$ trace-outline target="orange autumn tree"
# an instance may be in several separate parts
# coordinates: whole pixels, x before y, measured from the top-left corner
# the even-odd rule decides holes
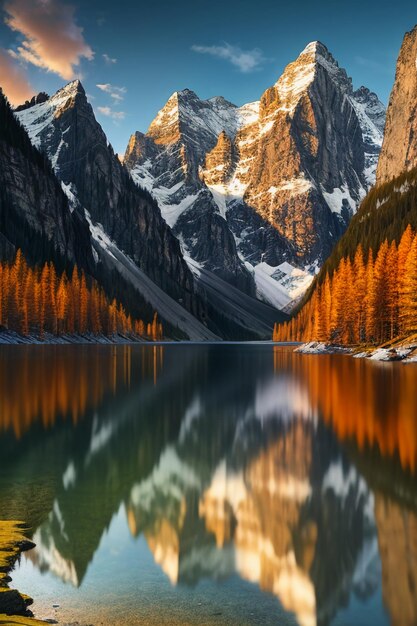
[[[311,297],[294,318],[288,322],[274,325],[273,341],[323,341],[350,345],[363,343],[372,344],[382,344],[397,337],[406,337],[417,333],[417,235],[409,225],[398,242],[385,240],[375,253],[371,248],[366,256],[360,244],[353,257],[343,257],[338,266],[332,273],[327,272],[322,281],[317,283]]]
[[[58,276],[53,263],[46,263],[41,267],[31,268],[27,263],[19,249],[13,262],[0,262],[0,325],[23,335],[33,334],[42,338],[47,333],[54,335],[92,333],[90,334],[111,336],[117,333],[145,337],[156,341],[163,337],[163,328],[155,312],[152,323],[146,325],[143,320],[133,319],[115,299],[111,303],[101,287],[93,280],[87,280],[86,275],[75,267],[70,275],[63,273]]]

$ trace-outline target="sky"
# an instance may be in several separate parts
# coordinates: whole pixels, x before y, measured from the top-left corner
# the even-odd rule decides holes
[[[265,89],[275,83],[287,64],[293,60],[310,41],[321,40],[352,78],[355,88],[363,84],[377,93],[386,104],[394,80],[396,60],[404,33],[417,25],[417,7],[414,0],[347,0],[282,2],[278,0],[137,0],[133,2],[109,0],[93,0],[73,2],[65,0],[0,0],[0,85],[14,105],[41,91],[51,94],[74,78],[80,78],[99,121],[116,151],[123,155],[130,135],[136,130],[145,131],[156,114],[174,91],[190,88],[203,98],[221,95],[238,105],[259,99]]]

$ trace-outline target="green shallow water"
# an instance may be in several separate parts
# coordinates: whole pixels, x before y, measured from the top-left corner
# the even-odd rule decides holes
[[[289,348],[266,345],[178,345],[164,346],[29,346],[0,348],[0,518],[26,519],[37,548],[26,554],[13,574],[13,586],[35,598],[35,617],[55,619],[61,624],[200,624],[359,625],[412,624],[417,622],[417,492],[415,474],[417,442],[417,366],[366,362],[339,355],[301,356]]]

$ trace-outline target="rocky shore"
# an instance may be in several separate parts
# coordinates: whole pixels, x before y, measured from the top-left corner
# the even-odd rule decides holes
[[[377,347],[349,347],[322,342],[308,342],[298,347],[293,351],[304,354],[349,354],[356,358],[364,358],[375,361],[401,361],[405,363],[417,362],[417,339],[394,342],[390,344]]]
[[[344,354],[348,354],[352,352],[350,348],[339,345],[332,344],[321,342],[310,342],[303,344],[295,349],[294,352],[305,354],[333,354],[337,353]]]

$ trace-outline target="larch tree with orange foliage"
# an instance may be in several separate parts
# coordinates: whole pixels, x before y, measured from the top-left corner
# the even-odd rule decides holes
[[[328,272],[317,283],[309,300],[291,321],[274,326],[273,337],[274,341],[323,341],[348,345],[367,344],[381,344],[399,337],[404,337],[417,333],[417,236],[409,225],[405,230],[398,244],[395,240],[383,241],[376,253],[370,248],[366,256],[360,244],[353,257],[343,257],[334,272]]]
[[[146,337],[154,341],[163,338],[163,328],[155,313],[146,333],[144,320],[134,320],[126,312],[122,305],[115,300],[110,303],[101,287],[93,279],[87,279],[86,275],[75,267],[69,277],[65,272],[58,276],[53,263],[46,263],[41,267],[30,268],[19,249],[13,262],[0,262],[0,325],[24,335],[32,334],[41,338],[47,333],[54,335],[73,334],[75,333],[112,336],[117,334]]]

